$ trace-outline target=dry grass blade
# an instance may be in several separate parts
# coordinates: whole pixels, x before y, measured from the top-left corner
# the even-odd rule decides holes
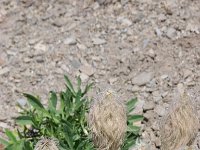
[[[199,122],[197,112],[192,101],[189,99],[188,95],[184,92],[181,96],[176,106],[172,109],[166,117],[164,121],[162,123],[161,132],[160,130],[161,138],[161,150],[177,150],[187,145],[191,145],[195,138],[198,132]]]
[[[42,139],[38,141],[36,145],[34,150],[59,150],[58,146],[59,144],[58,140],[53,138],[42,138]]]
[[[127,126],[127,120],[125,108],[123,104],[119,101],[117,99],[113,91],[109,90],[107,90],[104,92],[95,100],[90,109],[88,123],[89,121],[89,126],[91,130],[94,144],[98,150],[119,150],[122,144],[123,144],[123,140],[126,132]]]

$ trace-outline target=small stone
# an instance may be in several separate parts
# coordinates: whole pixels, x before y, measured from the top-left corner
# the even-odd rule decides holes
[[[160,129],[159,123],[156,121],[152,124],[152,129],[155,131],[159,131]]]
[[[40,42],[38,43],[34,46],[34,49],[37,51],[35,52],[37,56],[37,54],[42,54],[42,53],[47,51],[47,46]]]
[[[4,15],[0,13],[0,23],[1,23],[5,20],[5,16]]]
[[[155,28],[155,32],[158,37],[161,37],[162,36],[162,32],[159,28]]]
[[[82,73],[81,72],[80,77],[83,82],[87,82],[89,78],[89,76],[87,75],[88,74]]]
[[[174,39],[177,34],[176,35],[176,30],[173,28],[168,28],[166,35],[169,39]]]
[[[58,18],[54,20],[52,24],[54,26],[58,27],[62,27],[65,23],[63,19]]]
[[[163,22],[167,19],[166,15],[162,14],[161,13],[158,17],[158,21],[159,19],[162,23]]]
[[[0,75],[3,75],[9,72],[11,70],[7,67],[0,69]]]
[[[136,85],[135,84],[132,88],[132,92],[138,92],[140,89],[140,87]]]
[[[120,17],[116,20],[119,22],[124,26],[131,26],[132,25],[132,21],[128,19],[123,17]]]
[[[153,74],[152,72],[143,72],[135,76],[132,80],[132,84],[140,86],[144,85],[148,83],[152,80],[154,75]]]
[[[164,116],[166,112],[164,107],[163,107],[159,105],[157,106],[156,106],[154,110],[158,115],[162,117],[163,116]]]
[[[71,62],[71,66],[77,69],[81,66],[81,64],[79,60],[75,59],[74,59],[69,62]]]
[[[99,38],[93,38],[92,41],[94,45],[101,45],[106,43],[107,42],[103,39]]]
[[[144,116],[143,114],[144,118],[147,118],[145,119],[150,120],[154,118],[154,113],[151,109],[149,112],[148,110],[145,114],[144,112]]]
[[[110,78],[109,81],[110,84],[112,84],[116,82],[117,80],[117,78]]]
[[[78,43],[77,46],[80,50],[86,50],[87,48],[85,45],[81,44]]]
[[[70,36],[72,37],[69,37],[64,40],[64,44],[69,45],[75,45],[77,42],[75,37],[74,36]]]
[[[89,76],[93,75],[94,73],[94,68],[92,66],[88,65],[83,65],[85,66],[81,66],[80,69],[81,72]]]
[[[4,64],[5,62],[1,57],[0,60],[0,66]]]
[[[31,61],[31,59],[27,57],[23,59],[23,62],[26,63],[30,63]]]
[[[24,107],[27,103],[28,102],[24,99],[18,99],[17,102],[20,106]]]
[[[144,111],[153,110],[155,106],[154,102],[150,101],[148,102],[146,102],[143,107],[143,109]]]
[[[61,68],[64,72],[69,72],[69,68],[64,64],[63,65],[62,63]]]
[[[2,122],[0,122],[0,128],[7,129],[5,128],[9,128],[11,127],[7,125],[9,124]]]

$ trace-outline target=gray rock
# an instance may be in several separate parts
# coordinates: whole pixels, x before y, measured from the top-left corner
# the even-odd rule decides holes
[[[165,108],[159,105],[157,105],[154,110],[158,115],[162,117],[163,116],[166,114]]]
[[[74,36],[70,36],[72,37],[69,37],[64,40],[64,44],[69,45],[75,45],[77,42],[75,37]]]
[[[0,75],[3,75],[9,72],[11,70],[7,67],[5,67],[1,69],[0,67]]]
[[[159,28],[155,28],[155,32],[158,37],[161,37],[162,36],[162,32]]]
[[[85,74],[89,76],[93,75],[94,73],[94,68],[92,66],[88,65],[84,65],[80,67],[80,71]]]
[[[132,84],[140,86],[144,85],[150,82],[154,76],[155,75],[151,72],[143,72],[135,76],[132,80]]]
[[[149,101],[145,103],[143,107],[143,109],[144,111],[153,110],[155,106],[154,102],[150,101]]]
[[[27,103],[28,102],[24,99],[18,99],[17,102],[20,106],[24,107]]]
[[[92,41],[94,45],[101,45],[106,43],[107,42],[103,39],[99,38],[93,38]]]
[[[168,28],[167,33],[166,31],[166,36],[171,39],[174,39],[175,38],[177,34],[175,29],[173,28]]]
[[[89,76],[87,75],[88,74],[82,73],[81,72],[80,77],[83,82],[87,82],[89,78]]]

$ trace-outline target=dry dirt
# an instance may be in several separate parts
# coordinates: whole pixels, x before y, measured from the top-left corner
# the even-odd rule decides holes
[[[117,90],[120,96],[122,94],[127,98],[137,96],[139,100],[135,113],[144,114],[145,118],[141,135],[142,140],[147,143],[151,143],[150,150],[159,149],[160,145],[159,134],[159,121],[167,112],[171,102],[176,99],[176,93],[183,84],[194,101],[198,102],[200,93],[199,82],[200,84],[200,5],[199,0],[121,0],[120,2],[109,0],[97,0],[97,2],[89,0],[1,0],[0,3],[0,131],[4,128],[12,128],[14,124],[11,118],[17,115],[16,102],[24,103],[24,99],[21,93],[26,92],[39,95],[44,99],[47,99],[48,91],[53,90],[59,91],[63,89],[64,85],[63,75],[67,73],[74,82],[76,76],[80,75],[82,79],[85,83],[94,81],[97,87],[101,87],[101,85],[109,84]]]

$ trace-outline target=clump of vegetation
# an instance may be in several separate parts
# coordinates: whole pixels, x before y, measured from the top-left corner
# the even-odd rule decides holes
[[[181,96],[179,100],[178,98],[177,103],[173,109],[166,115],[161,127],[160,133],[161,135],[161,150],[172,150],[179,149],[185,146],[190,145],[191,145],[195,138],[198,132],[199,124],[199,120],[197,115],[197,111],[194,106],[193,102],[189,99],[188,95],[184,92]]]
[[[127,128],[127,120],[126,111],[124,106],[122,102],[119,101],[111,90],[107,90],[100,95],[94,102],[90,109],[89,114],[89,126],[91,130],[95,147],[100,150],[119,150],[123,142]]]
[[[16,130],[12,131],[5,129],[5,134],[7,135],[7,139],[0,138],[0,143],[4,144],[5,150],[34,150],[45,150],[43,149],[51,150],[53,146],[58,148],[60,150],[91,150],[95,149],[90,132],[93,130],[89,128],[87,121],[87,116],[89,111],[90,101],[85,95],[92,86],[92,84],[87,84],[83,90],[81,87],[81,80],[79,76],[77,79],[77,88],[74,87],[71,82],[67,76],[65,76],[66,85],[66,89],[58,94],[53,91],[50,92],[48,102],[48,106],[46,107],[40,102],[40,98],[26,93],[23,95],[27,98],[28,106],[27,108],[18,105],[22,110],[20,116],[15,119],[18,126]],[[127,102],[127,121],[126,120],[126,115],[121,113],[121,117],[124,116],[123,123],[127,122],[127,126],[126,134],[123,133],[124,141],[122,146],[122,150],[127,150],[136,143],[135,142],[139,135],[140,127],[134,126],[134,122],[144,119],[141,115],[130,115],[129,113],[134,109],[137,99],[133,99]]]

